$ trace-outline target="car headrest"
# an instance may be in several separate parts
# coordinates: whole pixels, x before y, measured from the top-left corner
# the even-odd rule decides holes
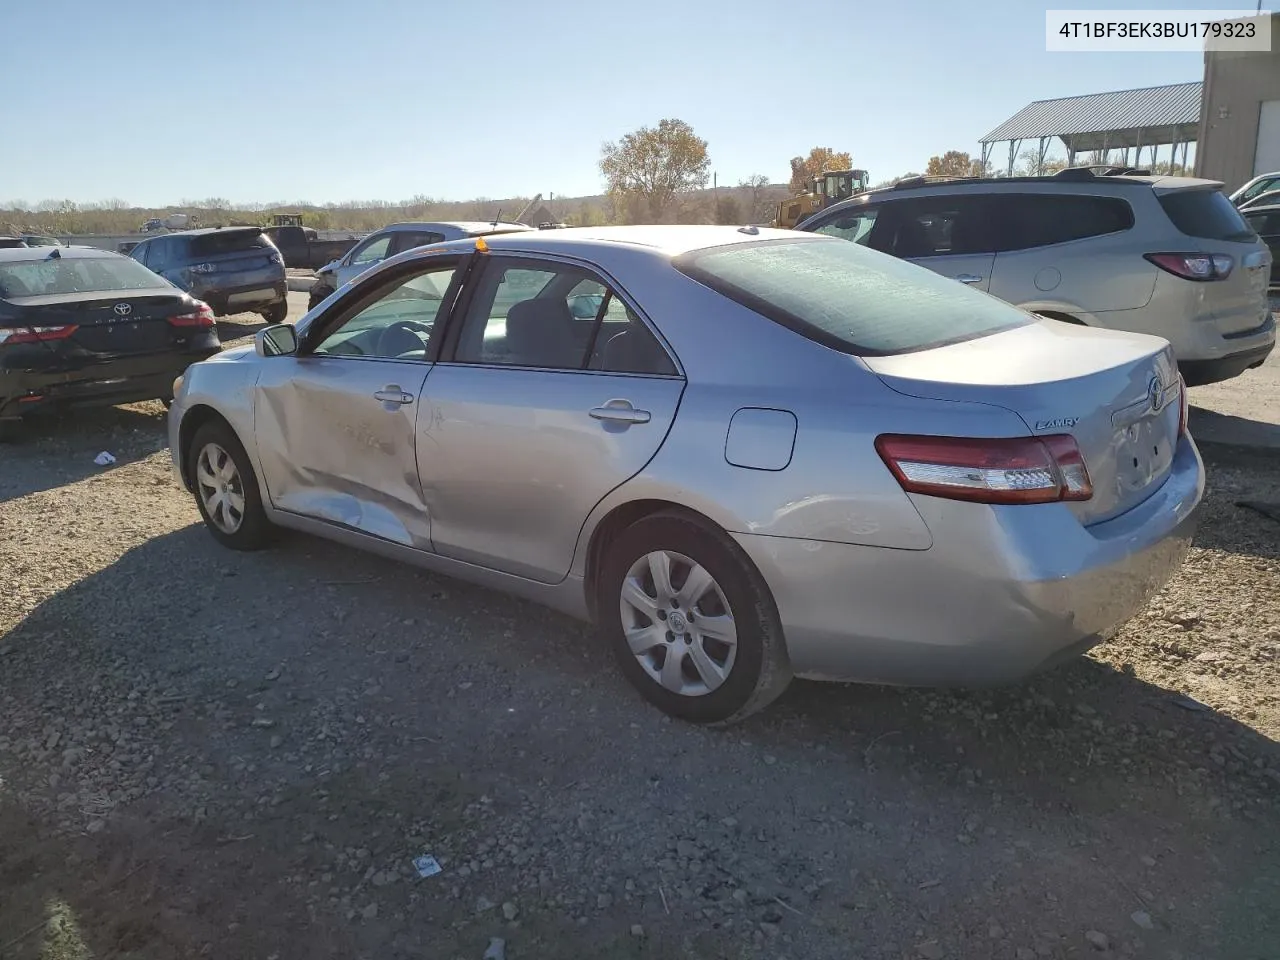
[[[575,340],[572,333],[573,318],[566,302],[559,297],[543,297],[518,302],[509,308],[506,321],[506,340],[511,362],[529,366],[558,367],[576,367],[580,365],[583,348]]]

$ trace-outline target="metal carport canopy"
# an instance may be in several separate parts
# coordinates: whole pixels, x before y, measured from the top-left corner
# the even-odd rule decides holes
[[[1051,139],[1060,139],[1067,148],[1070,163],[1077,152],[1136,149],[1139,153],[1146,147],[1154,148],[1166,144],[1182,145],[1185,158],[1186,144],[1196,141],[1201,112],[1202,82],[1195,82],[1076,96],[1032,102],[981,139],[983,162],[989,161],[992,145],[1001,142],[1010,142],[1010,173],[1020,144],[1027,140],[1039,140],[1039,154],[1042,164]]]

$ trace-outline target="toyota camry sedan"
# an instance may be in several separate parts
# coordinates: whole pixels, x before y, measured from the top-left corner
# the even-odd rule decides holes
[[[1186,428],[1186,392],[1165,339],[1043,320],[921,268],[833,237],[749,227],[665,226],[563,229],[457,241],[404,252],[339,288],[295,325],[268,326],[248,345],[191,366],[176,387],[169,431],[175,466],[214,538],[233,550],[261,548],[281,526],[308,532],[543,603],[596,624],[629,681],[659,709],[693,722],[726,723],[766,706],[794,677],[921,686],[1009,683],[1089,649],[1138,611],[1182,564],[1204,487],[1202,462]]]

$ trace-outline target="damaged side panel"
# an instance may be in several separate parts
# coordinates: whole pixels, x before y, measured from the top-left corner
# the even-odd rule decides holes
[[[418,478],[415,451],[415,423],[421,391],[430,365],[424,362],[311,356],[277,358],[263,364],[255,401],[255,432],[265,487],[274,508],[340,525],[415,549],[431,550],[431,525]]]

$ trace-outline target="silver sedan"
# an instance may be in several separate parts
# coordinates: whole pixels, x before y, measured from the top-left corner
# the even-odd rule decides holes
[[[294,325],[268,326],[247,346],[191,366],[176,388],[169,429],[175,466],[215,539],[236,550],[263,547],[278,526],[302,530],[525,597],[596,623],[632,685],[662,710],[694,722],[734,721],[770,703],[793,677],[918,685],[1007,683],[1090,648],[1139,610],[1183,562],[1204,484],[1202,461],[1186,429],[1186,394],[1166,340],[1042,320],[923,269],[836,238],[769,229],[686,226],[570,229],[465,240],[402,253],[342,286]]]

